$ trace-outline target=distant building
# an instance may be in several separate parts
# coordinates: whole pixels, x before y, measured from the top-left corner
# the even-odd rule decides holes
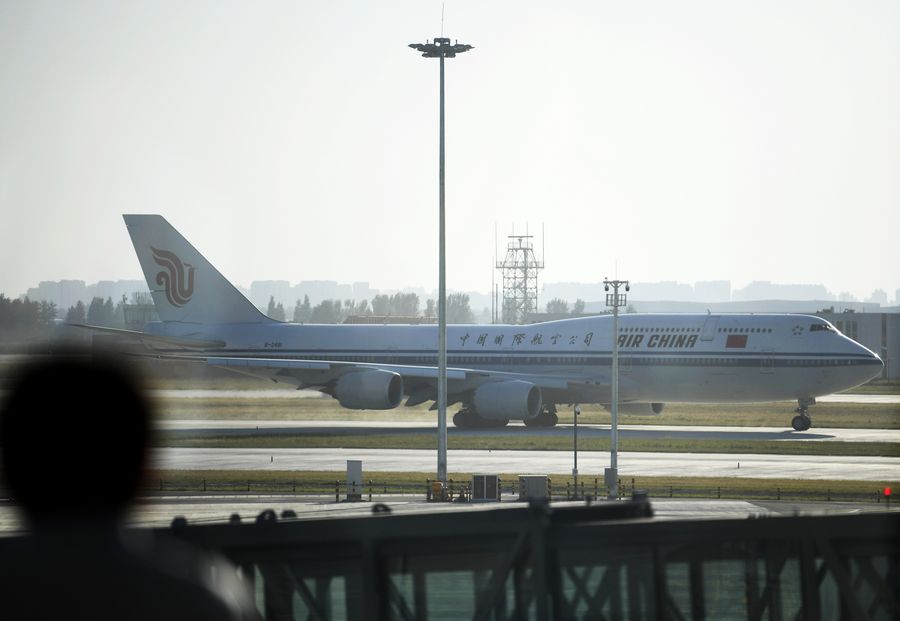
[[[866,301],[872,303],[876,303],[882,306],[887,306],[888,302],[888,298],[886,292],[880,289],[876,289]]]
[[[734,290],[731,297],[732,301],[766,300],[831,300],[835,297],[822,285],[816,284],[780,284],[767,281],[753,281],[743,288]]]
[[[290,299],[283,300],[293,305],[297,299],[303,300],[304,296],[308,296],[313,307],[324,300],[338,299],[343,301],[354,298],[354,286],[349,284],[341,284],[335,281],[301,281],[292,288]]]
[[[354,301],[371,300],[378,292],[370,287],[369,282],[354,282],[352,285],[352,298]],[[302,297],[298,298],[302,300]]]
[[[37,287],[28,289],[25,295],[32,300],[54,302],[63,312],[80,301],[88,306],[94,297],[111,298],[114,304],[124,297],[129,298],[135,293],[148,291],[146,282],[142,280],[101,281],[87,286],[83,280],[61,280],[59,281],[41,281]]]
[[[266,280],[262,281],[252,281],[250,287],[250,301],[259,308],[267,308],[270,298],[274,297],[276,303],[279,302],[286,303],[290,300],[292,302],[291,286],[288,281],[280,280]]]
[[[604,286],[602,282],[592,283],[557,282],[543,284],[539,298],[539,305],[545,305],[547,301],[557,298],[568,301],[571,305],[576,299],[581,299],[586,301],[599,300],[605,300]]]
[[[72,306],[80,299],[84,298],[85,285],[84,281],[41,281],[37,288],[29,288],[24,296],[34,301],[46,301],[55,303],[58,308],[66,309],[70,306]],[[69,283],[64,293],[63,287],[63,283]],[[78,287],[73,287],[71,283],[79,283]]]
[[[102,280],[104,281],[98,281],[94,287],[94,295],[90,297],[100,297],[105,300],[110,297],[115,302],[122,298],[118,293],[117,283],[114,281]]]
[[[63,310],[67,309],[71,306],[76,305],[78,301],[82,301],[87,307],[92,298],[88,295],[84,280],[63,280],[58,282],[59,287],[58,298],[50,301],[55,301],[58,307]]]
[[[882,307],[878,304],[859,302],[836,302],[831,300],[756,300],[721,302],[694,302],[648,301],[635,300],[629,296],[629,304],[633,306],[637,312],[646,313],[704,313],[708,311],[714,313],[790,313],[813,314],[823,309],[832,309],[836,312],[876,312],[899,313],[900,307]],[[598,312],[605,309],[605,301],[587,302],[586,312]]]
[[[700,281],[695,283],[694,288],[694,299],[699,302],[727,302],[731,300],[731,282],[726,280],[721,281]]]
[[[662,282],[649,283],[631,282],[631,291],[629,298],[635,300],[656,300],[679,301],[695,301],[695,293],[693,287],[689,284],[672,281],[660,281]]]

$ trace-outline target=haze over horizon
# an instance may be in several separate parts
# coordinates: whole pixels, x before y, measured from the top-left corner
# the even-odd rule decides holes
[[[669,281],[646,283],[632,281],[628,300],[635,303],[712,304],[728,303],[747,304],[754,308],[766,308],[765,303],[813,302],[824,305],[831,303],[835,308],[861,310],[872,304],[885,308],[900,306],[900,288],[892,296],[883,290],[867,298],[857,299],[846,292],[836,293],[819,284],[790,284],[755,281],[742,288],[734,288],[729,281],[711,281],[692,283]],[[292,283],[282,280],[254,280],[247,286],[235,282],[239,290],[255,305],[263,311],[273,302],[291,308],[307,299],[313,306],[323,301],[370,302],[378,295],[415,292],[423,311],[427,300],[433,302],[437,297],[437,291],[414,286],[397,289],[380,289],[367,282],[340,283],[336,281],[314,280]],[[34,301],[48,301],[56,303],[58,308],[65,310],[80,300],[87,305],[96,297],[118,301],[124,296],[133,302],[136,294],[148,291],[145,279],[105,280],[92,283],[78,280],[42,281],[39,286],[29,289],[24,296]],[[539,284],[538,309],[542,313],[551,300],[562,300],[572,306],[580,300],[596,311],[598,305],[603,306],[605,295],[603,282],[587,283],[556,282]],[[471,307],[475,310],[491,309],[493,302],[489,291],[460,291],[470,296]],[[498,286],[498,297],[502,296],[502,288]],[[761,312],[774,312],[774,307]],[[450,293],[459,293],[451,288]]]
[[[638,282],[730,280],[734,290],[754,281],[815,284],[865,300],[878,288],[893,299],[900,284],[900,4],[893,2],[667,2],[652,0],[638,5],[582,1],[556,5],[446,1],[444,33],[476,48],[447,63],[447,167],[448,289],[489,292],[496,231],[501,250],[511,229],[546,235],[543,282],[596,282],[615,275]],[[367,281],[376,289],[437,288],[437,63],[405,47],[440,35],[441,2],[407,0],[384,6],[340,1],[326,4],[205,2],[166,6],[145,0],[119,5],[90,0],[76,4],[0,1],[0,290],[14,297],[46,279],[113,280],[142,278],[121,213],[161,213],[229,279],[247,287],[254,279]]]

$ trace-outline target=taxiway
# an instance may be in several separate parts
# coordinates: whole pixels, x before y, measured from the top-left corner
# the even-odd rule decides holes
[[[173,434],[223,436],[301,436],[342,435],[346,436],[383,435],[403,436],[435,433],[435,424],[430,422],[321,420],[305,421],[189,420],[171,420],[159,422],[159,429]],[[900,430],[815,428],[802,432],[777,427],[678,426],[670,425],[619,425],[619,439],[759,440],[763,441],[808,440],[815,441],[900,443]],[[507,427],[496,429],[462,429],[450,427],[447,432],[452,436],[511,436],[517,434],[546,437],[571,437],[573,433],[572,425],[560,425],[550,428],[528,427],[520,422],[511,422]],[[610,431],[609,425],[591,424],[579,424],[579,439],[608,438]]]
[[[620,477],[654,476],[667,477],[717,477],[880,481],[900,479],[900,458],[890,457],[768,455],[760,454],[718,454],[619,452]],[[248,470],[345,471],[347,460],[362,460],[364,472],[429,472],[434,470],[436,457],[434,450],[306,448],[301,449],[185,448],[159,448],[153,452],[150,466],[156,469],[189,470]],[[572,451],[449,450],[448,462],[451,472],[570,474],[572,467]],[[609,452],[579,450],[579,469],[584,475],[601,473],[609,463]]]

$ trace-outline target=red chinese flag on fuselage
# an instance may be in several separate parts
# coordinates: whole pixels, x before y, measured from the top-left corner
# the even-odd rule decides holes
[[[732,334],[734,335],[728,335],[726,341],[726,348],[745,348],[747,344],[748,336],[746,335]]]

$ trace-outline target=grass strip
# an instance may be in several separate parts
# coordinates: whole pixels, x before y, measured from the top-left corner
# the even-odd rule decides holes
[[[155,403],[161,419],[245,420],[321,420],[435,422],[437,413],[429,411],[427,405],[384,411],[360,411],[343,409],[334,399],[298,397],[288,393],[283,397],[258,398],[249,392],[245,395],[222,397],[207,396],[191,398],[157,397]],[[619,424],[653,425],[789,427],[796,404],[788,402],[747,404],[667,404],[662,414],[655,416],[620,415]],[[820,403],[809,409],[817,428],[863,428],[900,429],[900,404],[866,403]],[[610,413],[598,405],[584,405],[579,422],[589,424],[611,424]],[[571,424],[573,420],[571,409],[562,407],[559,412],[560,424]]]
[[[647,491],[651,498],[718,498],[759,500],[858,501],[877,503],[884,487],[898,487],[897,481],[847,481],[705,477],[623,477],[619,480],[622,495],[629,496],[633,489]],[[270,493],[308,495],[346,494],[346,472],[168,470],[157,470],[149,473],[145,490],[152,493],[182,492],[193,493]],[[419,494],[424,498],[429,481],[434,473],[378,472],[364,474],[364,497],[371,489],[373,500],[386,500],[392,495]],[[571,476],[559,475],[550,478],[554,499],[565,500],[567,491],[574,490]],[[581,476],[584,494],[606,496],[606,490],[602,486],[602,477]],[[503,494],[517,493],[518,475],[504,472],[500,475]],[[450,473],[456,493],[471,481],[471,473]]]
[[[651,439],[619,439],[619,450],[625,452],[732,453],[800,455],[900,457],[900,443],[867,442],[738,440]],[[320,435],[316,434],[240,435],[176,434],[163,434],[157,446],[177,448],[272,448],[349,448],[372,449],[436,449],[436,437],[431,434],[373,435]],[[568,437],[529,436],[516,434],[483,436],[455,434],[448,435],[448,449],[558,451],[572,450],[572,439]],[[610,438],[592,438],[579,442],[579,449],[583,451],[610,451]]]

